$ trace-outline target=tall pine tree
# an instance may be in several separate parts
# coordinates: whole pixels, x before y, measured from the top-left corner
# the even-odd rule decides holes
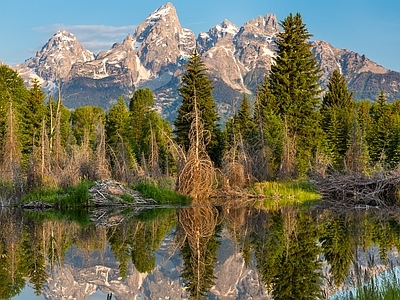
[[[178,92],[182,98],[182,103],[178,111],[177,117],[174,121],[176,141],[188,151],[189,145],[189,133],[192,122],[194,118],[194,108],[195,98],[200,111],[200,115],[204,125],[204,129],[209,135],[209,141],[207,145],[207,152],[214,163],[219,164],[222,152],[221,145],[222,133],[217,123],[219,119],[216,109],[216,104],[213,98],[212,91],[213,90],[212,81],[207,74],[207,70],[198,52],[196,50],[190,57],[186,65],[186,72],[182,77],[182,82]]]
[[[277,56],[275,62],[272,66],[269,78],[270,88],[277,106],[277,113],[286,124],[288,138],[296,144],[296,162],[299,175],[305,174],[313,157],[313,152],[316,148],[318,144],[319,128],[318,124],[319,120],[319,114],[317,108],[320,101],[320,94],[319,77],[320,69],[317,64],[315,57],[311,51],[308,40],[311,36],[302,20],[302,18],[298,12],[295,16],[291,14],[285,19],[281,23],[283,30],[278,36],[277,41]]]
[[[391,111],[385,95],[382,90],[377,100],[370,109],[370,113],[372,121],[369,128],[367,136],[368,146],[370,157],[372,163],[384,163],[386,158],[386,153],[392,133],[393,128],[393,120]]]
[[[324,95],[320,111],[322,116],[322,127],[326,136],[328,147],[331,151],[331,155],[334,168],[338,169],[342,169],[346,152],[349,146],[350,138],[350,134],[352,123],[354,104],[352,99],[353,93],[349,91],[345,79],[338,70],[335,69],[327,85],[328,89],[327,93]]]

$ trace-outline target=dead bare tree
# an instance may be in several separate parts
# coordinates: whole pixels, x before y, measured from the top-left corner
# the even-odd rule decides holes
[[[214,166],[206,150],[206,140],[204,126],[201,117],[201,113],[198,107],[196,95],[193,98],[194,107],[193,118],[189,134],[189,148],[185,157],[186,159],[184,164],[180,170],[178,170],[178,174],[176,190],[180,193],[187,195],[197,200],[209,198],[216,186],[216,179]]]
[[[18,132],[17,123],[11,99],[10,98],[9,107],[6,116],[6,125],[3,145],[2,149],[1,172],[1,176],[3,180],[9,181],[13,183],[13,189],[16,194],[21,195],[24,191],[25,187],[25,183],[22,177],[21,168],[21,147],[20,142],[18,138]]]
[[[98,124],[96,129],[96,142],[97,144],[95,154],[94,156],[95,174],[96,179],[100,179],[102,180],[109,179],[110,177],[110,173],[106,156],[105,135],[105,129],[103,124]]]

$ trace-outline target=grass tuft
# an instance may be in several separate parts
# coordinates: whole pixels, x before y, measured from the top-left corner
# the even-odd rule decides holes
[[[256,183],[250,188],[250,192],[260,196],[265,196],[265,201],[261,204],[265,207],[288,205],[293,204],[306,204],[320,199],[321,195],[317,192],[316,188],[313,183],[306,181],[294,181],[282,182],[272,181],[270,182],[264,182]]]
[[[144,198],[150,198],[155,200],[159,204],[186,204],[190,203],[190,198],[184,195],[179,194],[168,188],[156,183],[152,182],[142,182],[133,186],[133,189],[137,190]]]

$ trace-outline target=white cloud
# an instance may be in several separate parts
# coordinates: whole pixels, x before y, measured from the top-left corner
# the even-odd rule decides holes
[[[49,37],[55,33],[59,30],[66,30],[76,36],[78,40],[83,46],[96,54],[103,50],[107,50],[116,42],[121,42],[129,33],[133,34],[137,26],[138,25],[118,26],[94,25],[75,25],[55,24],[48,27],[38,27],[33,29],[50,35]]]

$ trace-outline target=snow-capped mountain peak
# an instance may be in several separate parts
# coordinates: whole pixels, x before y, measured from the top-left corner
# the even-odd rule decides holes
[[[55,33],[35,56],[27,61],[26,64],[21,65],[20,68],[23,69],[27,67],[35,69],[36,74],[45,80],[51,81],[66,77],[74,64],[77,63],[90,61],[94,59],[94,54],[82,46],[74,35],[65,30],[63,30]]]
[[[157,20],[163,18],[165,18],[168,14],[173,13],[171,14],[176,14],[176,12],[175,8],[172,4],[172,3],[169,2],[164,5],[160,7],[147,17],[146,21]]]

